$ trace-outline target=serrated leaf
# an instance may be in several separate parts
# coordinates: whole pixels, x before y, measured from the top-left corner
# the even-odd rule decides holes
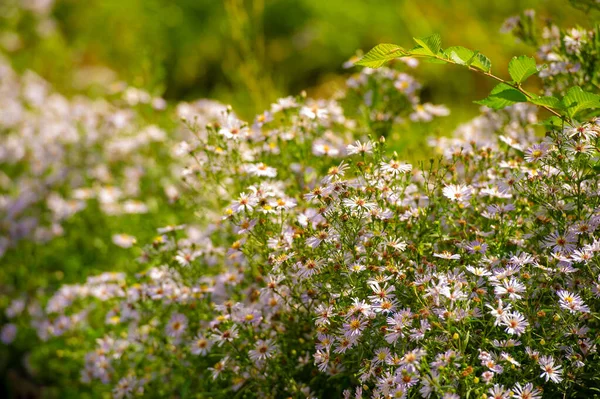
[[[460,65],[468,65],[468,64],[476,53],[472,50],[461,46],[453,46],[444,50],[444,52],[449,59]]]
[[[579,112],[588,109],[600,108],[600,96],[590,92],[585,92],[580,87],[576,86],[569,89],[562,100],[563,105],[567,110],[570,117],[574,117]]]
[[[541,106],[545,106],[556,109],[562,109],[562,103],[560,99],[552,96],[541,96],[539,97],[534,97],[529,100],[533,104]]]
[[[357,65],[373,68],[379,68],[387,62],[399,57],[406,55],[406,51],[401,47],[394,44],[379,44],[372,49],[359,60],[356,64]]]
[[[436,55],[440,52],[441,48],[441,36],[436,33],[425,37],[413,38],[415,42],[423,48],[428,51],[429,55]]]
[[[508,69],[511,77],[515,82],[520,83],[524,81],[529,77],[538,72],[538,69],[534,58],[522,55],[518,57],[513,57],[509,63]]]
[[[457,64],[461,65],[470,66],[486,72],[490,72],[491,68],[491,61],[484,55],[476,51],[460,46],[455,46],[445,49],[444,53],[448,59],[453,61]]]
[[[425,58],[424,61],[428,63],[439,64],[446,64],[449,62],[446,60],[437,58],[429,57],[427,58]]]
[[[501,83],[493,88],[489,96],[484,99],[475,102],[475,103],[486,106],[493,109],[501,109],[519,102],[526,102],[527,98],[524,94],[517,90],[503,83]]]
[[[563,123],[564,123],[562,119],[554,115],[538,123],[537,124],[537,125],[541,125],[545,127],[550,130],[558,128],[560,128]]]
[[[431,57],[432,55],[430,51],[430,50],[427,49],[420,46],[413,48],[408,52],[408,55],[413,56],[422,56]]]
[[[472,66],[485,72],[490,72],[492,64],[488,57],[480,53],[477,53],[474,58],[471,62],[471,66]]]

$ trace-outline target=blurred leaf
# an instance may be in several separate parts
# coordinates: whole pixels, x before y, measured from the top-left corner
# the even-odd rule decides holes
[[[379,68],[387,62],[394,59],[402,56],[406,54],[406,52],[402,47],[392,44],[379,44],[372,49],[362,58],[355,64],[372,68]]]
[[[520,102],[526,102],[527,98],[524,94],[517,90],[503,83],[496,86],[492,90],[490,94],[487,98],[477,101],[475,103],[483,105],[493,109],[500,109],[514,104]]]
[[[491,61],[484,55],[476,51],[460,46],[454,46],[448,48],[444,51],[445,55],[450,59],[460,65],[471,66],[480,70],[487,72],[491,71]]]
[[[528,101],[536,105],[542,106],[546,106],[552,108],[558,109],[562,109],[563,107],[560,99],[555,97],[549,96],[542,96],[538,97],[533,97]]]
[[[426,50],[429,55],[436,55],[440,52],[441,48],[441,36],[437,33],[429,36],[423,37],[413,38],[416,43]]]
[[[455,46],[445,49],[444,52],[448,58],[460,65],[468,65],[472,61],[473,57],[476,53],[472,50],[461,46]]]
[[[550,117],[537,124],[542,125],[547,129],[551,130],[560,128],[564,122],[563,121],[562,119],[554,115]]]
[[[574,117],[578,112],[588,109],[600,108],[600,96],[596,94],[588,92],[583,91],[580,87],[576,86],[569,89],[565,95],[562,100],[563,104],[567,111],[570,117]]]
[[[508,69],[511,77],[515,82],[520,83],[524,81],[529,77],[534,74],[538,72],[538,69],[534,58],[523,55],[518,57],[513,57],[509,63]]]
[[[488,57],[480,53],[477,53],[474,58],[470,65],[485,72],[490,72],[492,64]]]

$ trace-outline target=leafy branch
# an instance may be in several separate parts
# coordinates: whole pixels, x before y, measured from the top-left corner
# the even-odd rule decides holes
[[[393,59],[405,57],[415,57],[424,58],[433,63],[444,63],[458,65],[489,77],[500,83],[492,89],[488,97],[475,102],[494,109],[500,109],[521,102],[527,102],[543,108],[569,125],[574,125],[574,117],[581,111],[600,108],[600,95],[584,91],[579,87],[573,87],[561,98],[550,96],[539,96],[529,92],[522,87],[522,83],[545,67],[537,65],[534,58],[526,56],[513,57],[508,66],[508,71],[512,81],[504,80],[491,72],[491,62],[489,58],[479,52],[460,46],[450,47],[444,50],[441,46],[441,38],[439,34],[434,34],[426,37],[414,38],[417,46],[409,50],[394,44],[379,44],[372,49],[360,60],[355,64],[377,69]]]

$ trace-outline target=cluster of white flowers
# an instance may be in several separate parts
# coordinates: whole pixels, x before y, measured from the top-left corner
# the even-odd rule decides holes
[[[90,200],[96,200],[102,212],[110,215],[142,213],[148,212],[148,206],[142,198],[141,184],[152,164],[152,143],[163,143],[167,134],[158,127],[141,120],[136,109],[103,100],[90,100],[83,97],[67,98],[53,91],[49,84],[30,71],[19,77],[5,59],[0,59],[0,128],[3,132],[0,142],[0,216],[1,220],[0,255],[23,239],[45,242],[63,233],[62,222],[84,209]],[[116,237],[115,242],[122,246],[125,237]]]
[[[79,374],[81,386],[119,399],[138,395],[224,397],[237,393],[240,397],[449,398],[525,398],[557,397],[573,392],[590,397],[597,380],[600,307],[600,176],[597,172],[600,140],[600,118],[591,118],[548,129],[544,138],[536,136],[536,109],[520,103],[500,111],[487,110],[448,137],[430,140],[440,158],[414,167],[387,149],[386,139],[400,123],[421,123],[448,113],[444,107],[419,103],[417,81],[392,69],[366,70],[348,80],[348,90],[331,100],[314,100],[302,96],[281,98],[251,123],[243,121],[228,107],[206,101],[176,105],[179,126],[168,133],[139,118],[135,106],[163,109],[163,103],[137,90],[125,90],[122,109],[109,102],[62,98],[32,74],[19,79],[6,65],[0,69],[0,92],[9,112],[2,114],[5,134],[0,161],[26,170],[3,178],[20,189],[17,197],[3,194],[0,206],[11,230],[5,246],[38,236],[39,223],[19,219],[36,211],[54,224],[71,215],[60,202],[97,198],[104,213],[144,212],[149,204],[130,201],[144,194],[137,174],[153,162],[141,150],[154,141],[173,144],[165,174],[179,173],[186,189],[164,188],[170,199],[185,197],[191,210],[179,224],[159,228],[155,240],[144,244],[126,232],[111,237],[116,245],[140,250],[137,273],[104,273],[79,284],[64,285],[51,295],[21,293],[7,305],[0,337],[6,345],[33,330],[42,343],[33,348],[39,363],[25,362],[33,377],[44,364],[43,348],[55,348]],[[586,42],[571,30],[567,54],[581,54]],[[49,213],[33,204],[47,201]],[[77,162],[76,153],[89,154]]]

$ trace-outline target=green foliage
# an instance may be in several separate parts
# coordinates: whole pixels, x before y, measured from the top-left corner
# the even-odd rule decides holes
[[[521,102],[527,102],[527,97],[522,92],[504,83],[500,83],[493,89],[488,97],[484,99],[475,102],[478,104],[486,106],[493,109],[499,109]]]
[[[491,69],[491,61],[484,55],[480,53],[461,46],[454,46],[446,49],[444,53],[450,60],[459,65],[468,66],[476,68],[485,72],[489,72]]]
[[[57,29],[48,37],[41,38],[31,17],[24,11],[18,14],[6,12],[0,3],[0,35],[5,43],[5,32],[18,31],[21,47],[8,55],[19,70],[32,69],[49,79],[52,85],[69,94],[78,93],[79,87],[73,87],[72,76],[82,68],[107,65],[117,78],[155,93],[166,92],[170,100],[209,95],[233,103],[241,116],[266,108],[276,95],[312,88],[320,97],[319,86],[330,73],[339,71],[342,63],[356,48],[394,37],[409,37],[436,28],[450,41],[484,49],[497,65],[505,65],[510,55],[522,50],[521,45],[495,39],[497,30],[488,18],[491,7],[501,19],[519,7],[531,5],[531,1],[488,4],[437,1],[423,6],[410,2],[382,4],[377,10],[358,0],[319,2],[280,0],[265,3],[230,0],[219,2],[188,0],[173,2],[166,0],[94,0],[87,2],[57,0],[51,18]],[[43,246],[24,243],[4,258],[0,280],[21,290],[33,293],[42,288],[53,288],[62,283],[83,281],[85,277],[107,269],[134,271],[138,268],[129,251],[110,245],[110,235],[124,231],[135,235],[141,243],[151,241],[156,227],[184,220],[191,212],[178,211],[162,199],[145,216],[105,217],[92,205],[67,223],[64,237]],[[491,74],[491,60],[477,51],[461,46],[442,48],[440,34],[414,38],[418,46],[410,50],[391,44],[380,45],[381,54],[375,54],[370,66],[366,55],[361,65],[377,68],[401,54],[437,63],[452,63],[483,74],[449,78],[437,69],[421,68],[422,79],[431,83],[422,93],[424,101],[441,101],[463,97],[464,101],[439,125],[416,123],[391,130],[392,120],[381,118],[387,113],[408,117],[393,108],[406,105],[369,86],[356,98],[361,102],[372,89],[373,102],[361,109],[370,132],[387,137],[387,145],[407,159],[414,160],[424,157],[427,137],[435,128],[444,134],[476,112],[465,92],[481,98],[481,91],[487,89],[484,79]],[[557,130],[570,119],[578,118],[600,108],[598,97],[593,91],[600,75],[593,72],[593,49],[578,56],[591,79],[577,82],[580,87],[551,96],[538,96],[515,87],[509,82],[498,84],[488,97],[478,102],[493,109],[525,101],[564,113],[547,120]],[[48,388],[47,395],[61,377],[55,370],[64,369],[63,384],[67,387],[79,378],[77,365],[66,361],[60,342],[39,346],[31,352],[34,363],[49,366],[36,377]],[[514,82],[521,83],[534,74],[530,57],[521,56],[510,62],[508,71]],[[147,184],[155,191],[160,191],[157,182],[166,169],[162,157],[155,153],[157,177]],[[56,397],[80,397],[83,393],[69,386],[70,396],[64,391],[53,392]],[[190,378],[180,393],[182,397],[192,394],[188,389]],[[457,14],[468,29],[456,29]],[[109,395],[109,387],[93,395]],[[20,364],[20,356],[8,364]],[[155,395],[166,396],[161,387]],[[565,8],[562,18],[569,18]],[[5,26],[1,20],[12,20]],[[446,12],[455,9],[456,15]]]
[[[412,39],[423,48],[425,54],[428,54],[433,56],[437,56],[441,49],[441,36],[437,33],[426,37],[416,38]]]
[[[567,111],[567,113],[571,118],[580,112],[586,110],[600,108],[600,95],[583,91],[580,87],[576,86],[569,89],[564,97],[563,96],[562,102]]]
[[[387,62],[399,57],[406,52],[404,49],[399,46],[391,44],[379,44],[369,51],[360,61],[360,65],[372,68],[379,68]]]
[[[600,96],[583,90],[577,86],[570,88],[562,100],[552,96],[545,96],[541,97],[528,92],[521,87],[521,83],[539,71],[534,58],[526,56],[515,57],[509,62],[508,71],[515,84],[507,81],[491,73],[491,61],[480,53],[461,46],[453,46],[445,50],[441,49],[441,37],[437,34],[425,37],[413,39],[420,45],[409,52],[396,45],[386,44],[385,50],[376,47],[377,51],[372,50],[362,59],[358,61],[356,65],[378,67],[395,58],[406,57],[421,57],[436,62],[453,64],[463,66],[475,71],[483,72],[501,83],[494,87],[489,96],[475,103],[494,109],[500,109],[521,102],[527,102],[544,108],[556,116],[571,120],[581,111],[600,108]],[[562,114],[556,111],[566,109],[566,114]]]
[[[531,103],[536,105],[549,107],[555,109],[562,109],[563,107],[562,103],[560,99],[552,96],[542,96],[536,97],[534,96],[529,100]]]
[[[508,68],[509,73],[511,77],[516,83],[520,83],[524,82],[527,78],[538,72],[538,69],[534,58],[522,55],[524,56],[514,57],[510,62]]]
[[[390,44],[378,45],[370,51],[361,59],[356,64],[362,66],[377,68],[396,58],[407,57],[421,57],[430,62],[439,63],[450,63],[465,66],[488,73],[491,71],[491,61],[485,56],[477,51],[474,51],[461,46],[457,46],[451,47],[445,50],[441,49],[441,38],[439,34],[432,34],[434,35],[412,39],[420,45],[408,51],[397,45]]]

